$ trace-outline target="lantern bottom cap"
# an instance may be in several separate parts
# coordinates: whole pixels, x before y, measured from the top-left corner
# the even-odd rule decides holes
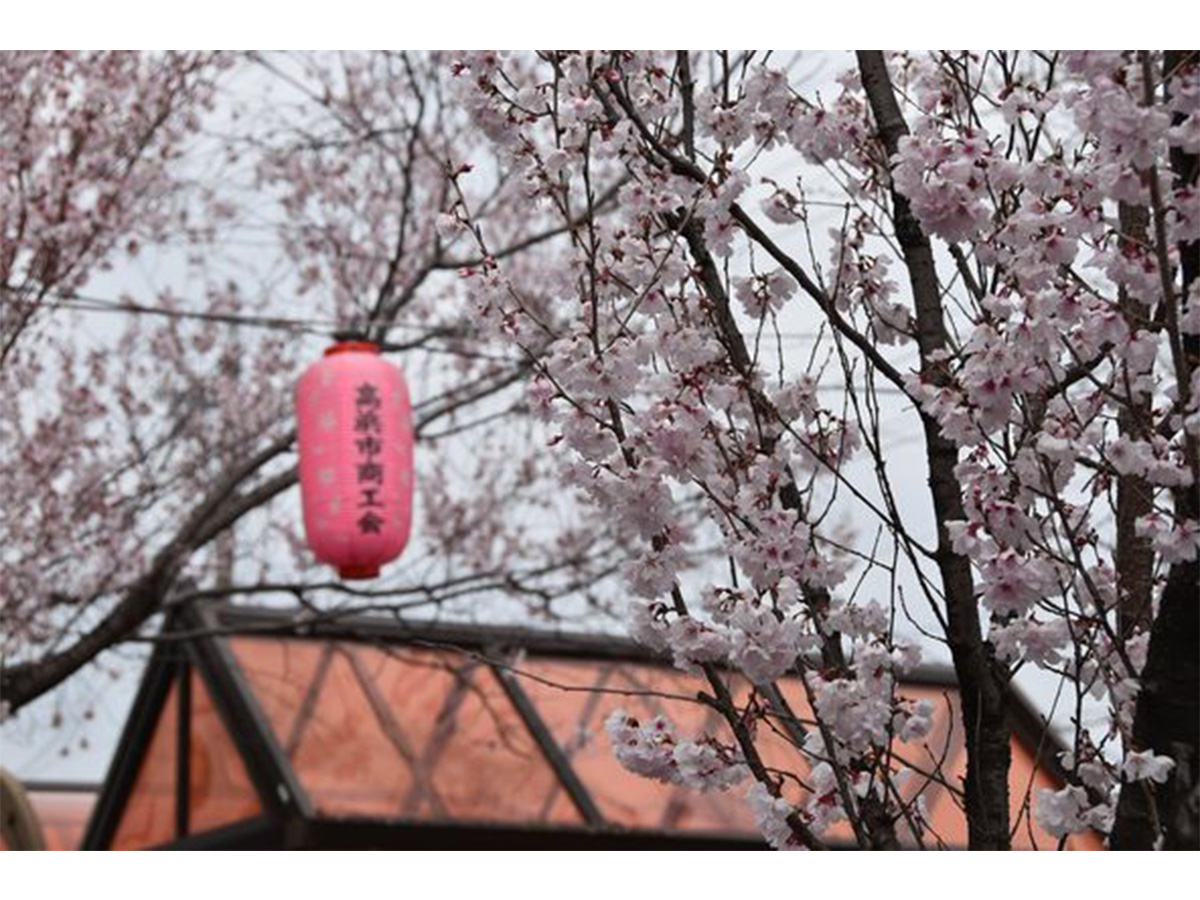
[[[338,572],[340,577],[344,579],[351,580],[369,579],[378,577],[380,573],[379,566],[363,565],[361,566],[351,566],[339,567]]]

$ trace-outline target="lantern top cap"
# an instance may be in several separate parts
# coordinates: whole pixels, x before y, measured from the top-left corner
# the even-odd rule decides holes
[[[335,336],[336,343],[327,348],[324,355],[328,356],[343,353],[353,352],[373,354],[377,355],[381,352],[379,344],[359,336],[354,336],[339,334]]]

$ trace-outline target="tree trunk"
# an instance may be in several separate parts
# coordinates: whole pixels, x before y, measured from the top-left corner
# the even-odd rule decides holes
[[[1137,535],[1135,525],[1137,519],[1149,513],[1153,505],[1153,489],[1143,477],[1131,474],[1119,476],[1117,483],[1116,529],[1116,570],[1120,595],[1118,601],[1118,635],[1124,642],[1136,633],[1150,628],[1153,616],[1151,605],[1154,555],[1148,539]],[[1151,398],[1146,396],[1120,407],[1117,426],[1121,437],[1144,441],[1151,416]],[[1122,203],[1119,209],[1122,248],[1147,244],[1148,210]],[[1140,299],[1131,296],[1123,285],[1119,290],[1119,302],[1131,331],[1145,326],[1149,318],[1147,308]]]
[[[970,562],[952,549],[946,523],[966,519],[961,486],[956,475],[957,445],[943,436],[937,422],[922,412],[922,419],[938,539],[936,558],[945,597],[948,626],[947,637],[961,693],[967,760],[965,791],[970,849],[1010,849],[1008,774],[1011,762],[1010,732],[1006,713],[1007,676],[996,662],[991,645],[983,640]],[[892,188],[893,219],[912,288],[923,377],[935,382],[941,377],[930,357],[946,346],[946,332],[932,248],[911,211],[908,200]],[[858,51],[857,56],[864,86],[881,141],[890,158],[896,153],[899,140],[909,133],[894,93],[882,51]]]
[[[1147,849],[1157,846],[1160,838],[1165,849],[1200,849],[1200,563],[1193,561],[1172,565],[1151,635],[1133,726],[1134,749],[1170,756],[1176,763],[1166,783],[1158,786],[1145,781],[1126,785],[1121,791],[1111,842],[1113,849]],[[1173,146],[1169,155],[1176,186],[1196,186],[1199,158]],[[1192,241],[1178,245],[1184,298],[1200,274],[1200,243]],[[1182,520],[1200,517],[1200,486],[1193,484],[1174,493],[1176,519]],[[1183,66],[1198,66],[1196,51],[1166,51],[1164,61],[1167,87]],[[1189,375],[1200,362],[1200,337],[1181,334],[1184,372]]]

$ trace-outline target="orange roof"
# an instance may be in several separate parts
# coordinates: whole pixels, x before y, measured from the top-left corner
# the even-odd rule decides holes
[[[169,645],[152,662],[88,838],[88,847],[130,848],[171,843],[236,846],[251,839],[261,845],[469,846],[473,840],[533,847],[562,842],[638,846],[707,841],[713,846],[750,846],[761,843],[740,790],[703,794],[637,777],[620,766],[609,748],[602,722],[618,706],[637,716],[666,715],[683,735],[705,732],[729,739],[724,721],[695,698],[704,685],[626,641],[474,627],[384,624],[366,619],[317,629],[318,635],[262,634],[291,624],[278,613],[228,607],[204,612],[203,626],[234,634]],[[921,835],[902,825],[901,840],[911,845],[964,847],[966,839],[961,787],[965,763],[955,687],[943,673],[924,673],[901,688],[903,696],[935,702],[934,727],[921,743],[897,744],[894,768],[907,772],[900,791],[906,803],[922,803],[931,828]],[[1056,784],[1051,754],[1039,753],[1028,715],[1014,736],[1011,781],[1015,848],[1054,847],[1057,842],[1031,821],[1029,797],[1040,787]],[[798,681],[784,679],[771,722],[757,734],[766,764],[791,773],[785,790],[794,802],[803,798],[806,769],[793,744],[813,715]],[[746,702],[752,686],[731,675],[735,698]],[[1099,848],[1098,837],[1072,837],[1071,847]],[[851,843],[845,823],[828,835],[830,841]]]

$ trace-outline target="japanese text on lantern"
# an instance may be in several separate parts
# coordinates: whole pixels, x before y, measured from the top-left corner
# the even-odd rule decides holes
[[[355,421],[356,445],[358,452],[357,475],[356,479],[360,492],[358,508],[363,511],[356,523],[361,534],[379,534],[384,521],[377,511],[384,508],[379,496],[383,483],[383,474],[380,412],[381,404],[378,389],[367,381],[357,387]]]

